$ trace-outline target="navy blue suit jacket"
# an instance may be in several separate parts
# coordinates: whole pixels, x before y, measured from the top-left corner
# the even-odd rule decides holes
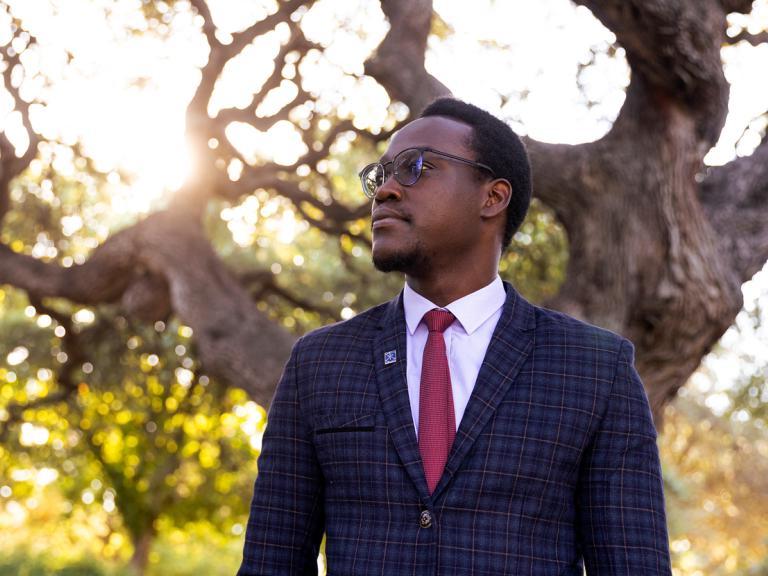
[[[633,348],[630,342],[612,333],[528,303],[508,284],[507,299],[455,439],[443,476],[432,495],[427,489],[413,424],[406,382],[406,340],[402,296],[346,321],[303,336],[294,347],[270,409],[239,575],[316,575],[316,560],[323,533],[327,534],[326,551],[329,576],[398,575],[483,576],[520,575],[583,575],[616,575],[671,575],[660,468],[654,426],[642,384],[633,366]]]

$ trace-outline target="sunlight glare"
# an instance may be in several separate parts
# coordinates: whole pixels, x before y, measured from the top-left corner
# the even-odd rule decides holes
[[[266,230],[275,237],[277,241],[283,244],[290,244],[300,232],[304,230],[304,222],[297,219],[294,213],[291,209],[284,209],[279,218],[270,218],[265,223]]]
[[[272,161],[278,164],[287,166],[296,162],[301,156],[307,152],[307,148],[295,126],[289,121],[283,120],[274,124],[270,129],[265,132],[260,131],[245,123],[233,122],[226,128],[226,136],[250,164],[260,161]]]
[[[112,186],[114,212],[146,213],[169,192],[179,189],[190,172],[190,159],[184,137],[186,103],[196,82],[193,57],[197,55],[195,44],[200,43],[191,14],[174,17],[174,26],[177,33],[169,43],[154,34],[126,34],[126,28],[136,28],[143,19],[139,3],[125,3],[111,7],[108,20],[104,23],[104,7],[98,3],[57,3],[55,17],[51,17],[51,4],[41,0],[13,1],[13,10],[38,39],[38,45],[25,56],[31,65],[53,80],[43,87],[33,84],[29,90],[39,92],[46,104],[31,111],[33,124],[46,138],[58,139],[70,145],[81,143],[85,154],[93,158],[96,168],[106,173],[115,169],[128,176],[128,181]],[[64,66],[60,58],[71,53],[71,65]],[[190,36],[199,42],[190,44]]]
[[[35,482],[37,485],[43,487],[54,482],[58,478],[59,474],[57,470],[49,467],[45,467],[37,471]]]
[[[24,422],[21,426],[21,432],[19,441],[21,445],[29,447],[30,446],[40,446],[46,444],[50,435],[49,431],[45,427],[35,425],[29,422]]]
[[[766,111],[764,96],[768,91],[768,77],[764,74],[756,74],[756,70],[768,70],[768,45],[752,46],[745,42],[732,46],[727,46],[722,49],[722,54],[726,76],[730,84],[729,112],[717,145],[709,151],[704,160],[707,165],[722,165],[732,160],[737,156],[749,156],[760,141],[760,129],[765,130],[764,117],[760,118]]]
[[[620,52],[616,58],[598,58],[588,75],[589,84],[583,94],[574,80],[579,66],[589,61],[591,47],[599,53],[615,41],[615,36],[596,19],[590,11],[567,0],[544,0],[534,3],[499,2],[484,0],[473,5],[471,10],[461,3],[438,0],[434,8],[455,32],[444,39],[431,38],[426,63],[427,69],[447,85],[455,95],[501,115],[511,116],[518,129],[538,140],[549,142],[577,143],[595,140],[609,130],[624,100],[624,90],[629,80],[629,68]],[[530,23],[544,21],[548,23],[545,30]],[[585,106],[585,97],[595,102],[591,106]],[[507,98],[509,106],[499,106]]]

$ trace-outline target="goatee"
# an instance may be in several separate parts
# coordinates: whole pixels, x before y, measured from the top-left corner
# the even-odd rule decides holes
[[[373,263],[376,269],[385,273],[392,272],[399,272],[407,274],[412,274],[424,271],[428,266],[428,259],[419,249],[406,252],[398,252],[382,255],[378,255],[374,252],[372,258]]]

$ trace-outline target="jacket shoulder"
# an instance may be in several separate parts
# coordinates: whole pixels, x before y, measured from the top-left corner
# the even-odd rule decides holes
[[[319,347],[323,348],[350,345],[354,343],[370,343],[374,337],[384,314],[391,303],[387,302],[378,305],[358,314],[353,318],[341,321],[312,330],[301,337],[297,343],[304,350],[310,350]]]
[[[536,338],[547,343],[560,342],[564,345],[569,345],[596,348],[600,350],[618,353],[623,344],[632,347],[631,343],[624,337],[610,330],[592,324],[561,312],[534,305],[536,322]]]

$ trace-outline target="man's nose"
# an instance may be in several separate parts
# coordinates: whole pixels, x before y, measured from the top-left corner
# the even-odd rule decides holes
[[[402,186],[397,181],[393,173],[389,173],[385,178],[382,184],[378,188],[374,196],[374,201],[378,203],[393,199],[398,200],[402,199]]]

